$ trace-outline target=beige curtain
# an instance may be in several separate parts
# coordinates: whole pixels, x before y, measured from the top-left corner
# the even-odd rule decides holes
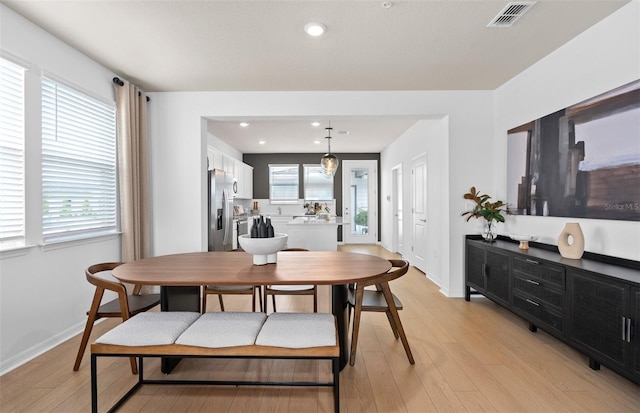
[[[122,261],[127,262],[144,258],[150,257],[149,191],[148,172],[147,125],[147,110],[146,95],[140,89],[126,81],[122,81],[125,85],[116,84],[114,78],[117,112],[119,182],[120,212],[122,239]]]

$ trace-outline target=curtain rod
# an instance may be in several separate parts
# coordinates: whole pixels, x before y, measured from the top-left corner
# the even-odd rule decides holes
[[[117,77],[115,77],[111,80],[113,80],[113,83],[118,84],[116,85],[123,86],[124,84],[124,82]],[[150,99],[147,95],[146,97],[146,101],[149,102],[150,102]],[[138,92],[139,97],[141,94],[141,92]]]

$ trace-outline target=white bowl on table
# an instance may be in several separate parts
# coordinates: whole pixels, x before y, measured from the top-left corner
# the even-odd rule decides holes
[[[538,235],[524,234],[509,234],[510,238],[512,239],[520,242],[519,247],[521,249],[528,249],[529,247],[528,242],[531,241],[538,239]]]
[[[281,233],[277,233],[273,238],[251,238],[250,234],[243,234],[238,237],[239,243],[243,250],[253,255],[253,265],[264,265],[270,263],[276,263],[277,257],[277,252],[286,247],[288,236],[289,235]]]

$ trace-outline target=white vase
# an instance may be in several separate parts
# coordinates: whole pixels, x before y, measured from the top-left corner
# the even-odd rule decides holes
[[[564,228],[558,238],[558,249],[562,257],[572,259],[580,259],[584,252],[584,236],[578,222],[572,222],[570,223],[566,223]],[[569,237],[573,238],[571,244],[569,238]]]

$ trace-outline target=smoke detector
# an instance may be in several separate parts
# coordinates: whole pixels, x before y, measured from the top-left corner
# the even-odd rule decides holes
[[[537,1],[519,1],[517,2],[512,2],[508,3],[500,13],[498,13],[486,27],[510,27],[532,7]]]

